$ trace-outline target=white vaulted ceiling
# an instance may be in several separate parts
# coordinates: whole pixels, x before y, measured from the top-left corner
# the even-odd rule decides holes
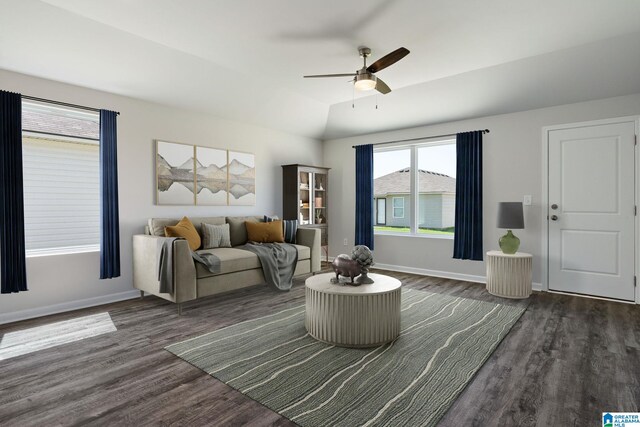
[[[6,69],[198,111],[317,138],[335,137],[547,106],[640,92],[640,0],[545,0],[529,1],[495,0],[474,1],[468,0],[328,0],[317,2],[294,0],[90,0],[0,0],[0,68]],[[380,109],[373,108],[375,97],[357,93],[356,108],[351,108],[353,91],[346,78],[303,80],[302,74],[353,72],[362,65],[356,47],[367,44],[373,51],[371,61],[403,45],[412,54],[378,74],[394,91],[377,97]]]

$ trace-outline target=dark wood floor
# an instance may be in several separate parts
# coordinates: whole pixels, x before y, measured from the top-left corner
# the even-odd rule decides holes
[[[201,300],[187,306],[179,318],[174,305],[154,297],[128,301],[2,326],[0,334],[77,316],[108,311],[119,331],[0,362],[0,426],[70,425],[211,425],[290,426],[294,424],[164,350],[166,345],[244,320],[258,317],[305,302],[303,280],[297,280],[292,292],[280,293],[261,287]],[[441,421],[440,426],[599,426],[602,411],[640,411],[640,306],[536,292],[526,301],[503,300],[489,295],[482,285],[399,273],[386,273],[396,276],[408,287],[490,301],[528,305],[528,309]]]

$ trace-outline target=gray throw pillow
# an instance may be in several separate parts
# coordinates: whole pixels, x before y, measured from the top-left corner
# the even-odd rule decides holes
[[[231,247],[229,224],[217,225],[202,223],[201,227],[203,238],[203,249],[210,249],[224,247]]]

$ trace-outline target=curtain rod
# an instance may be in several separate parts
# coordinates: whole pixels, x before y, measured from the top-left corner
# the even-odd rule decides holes
[[[415,138],[399,140],[389,141],[371,144],[372,145],[374,146],[379,145],[396,143],[405,142],[410,142],[423,140],[428,139],[440,138],[452,136],[456,136],[458,134],[454,133],[452,134],[447,134],[431,136]],[[480,131],[484,134],[486,133],[490,133],[489,129],[485,129]],[[352,148],[356,148],[360,145],[353,145]],[[361,144],[364,145],[368,145],[366,144]]]
[[[84,106],[76,104],[69,103],[58,101],[42,98],[34,97],[32,96],[22,95],[22,98],[29,100],[49,103],[57,105],[65,106],[70,107],[91,111],[100,112],[100,109],[91,107]],[[120,112],[116,112],[117,115],[120,115]]]

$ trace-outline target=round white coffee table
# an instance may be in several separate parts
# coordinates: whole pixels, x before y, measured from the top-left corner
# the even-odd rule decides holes
[[[349,347],[369,347],[380,346],[393,340],[400,334],[401,281],[388,276],[370,273],[369,276],[374,280],[374,284],[365,284],[358,286],[352,286],[345,284],[334,284],[329,281],[336,276],[332,273],[311,276],[305,281],[306,299],[305,326],[310,335],[321,341],[338,346]]]

